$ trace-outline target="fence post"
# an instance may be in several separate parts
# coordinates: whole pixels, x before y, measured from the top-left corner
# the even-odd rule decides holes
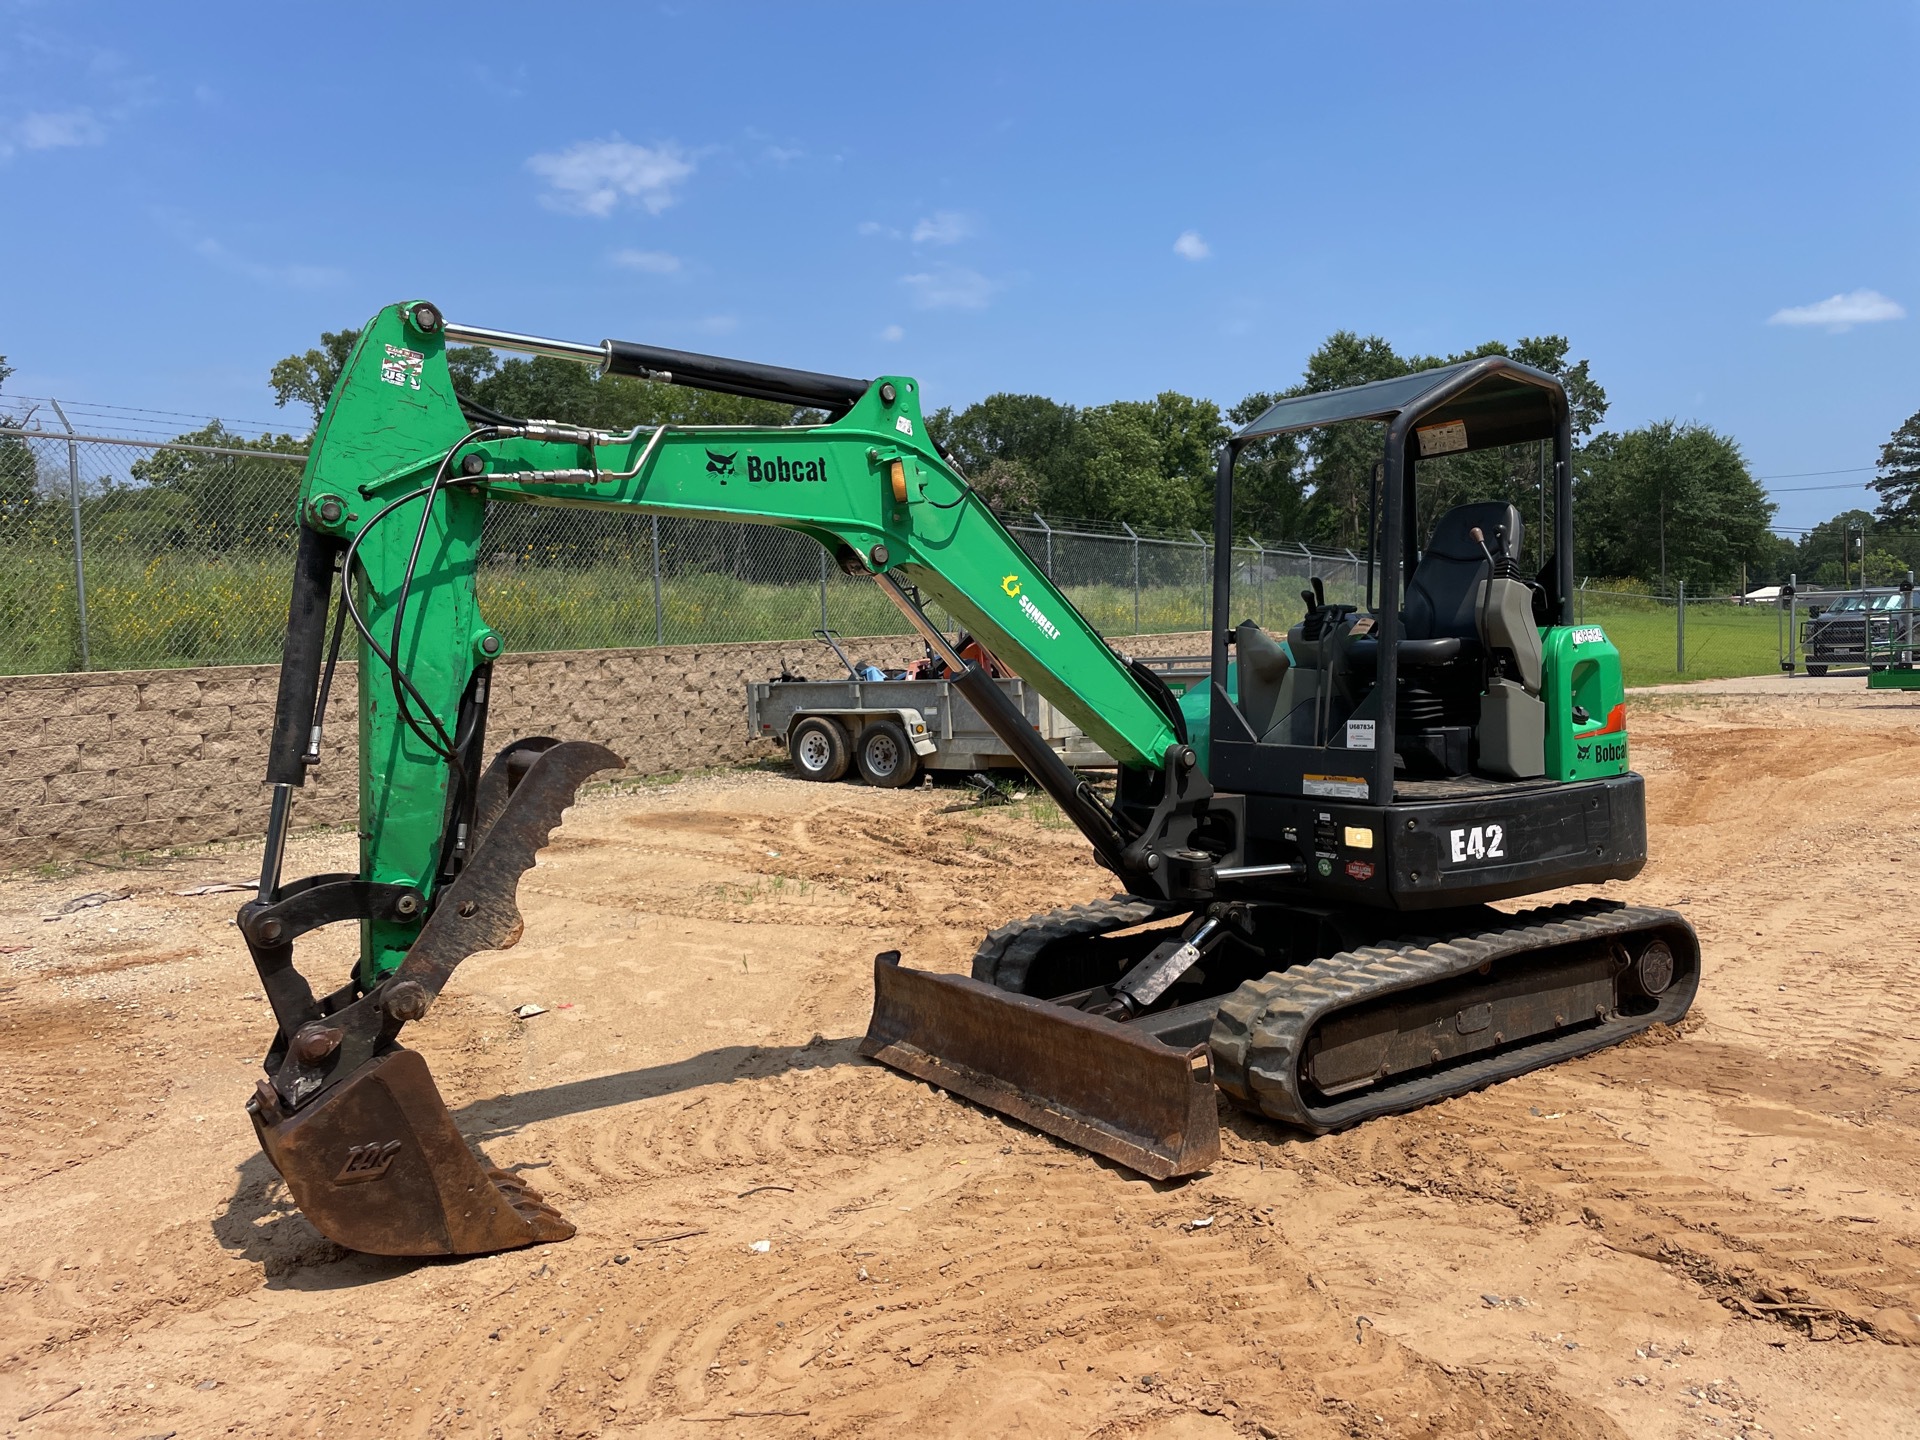
[[[821,546],[819,552],[819,584],[821,627],[824,631],[829,629],[827,592],[828,576],[828,565],[825,547]]]
[[[1139,537],[1124,520],[1121,525],[1131,539],[1133,608],[1134,622],[1133,631],[1136,636],[1140,633],[1140,590]]]
[[[1224,618],[1213,615],[1211,610],[1212,598],[1212,566],[1208,539],[1191,527],[1187,528],[1201,548],[1202,574],[1201,592],[1204,598],[1205,628],[1211,633],[1213,626],[1229,624]],[[1228,560],[1231,567],[1231,551]]]
[[[1576,621],[1584,623],[1584,612],[1585,596],[1589,577],[1583,577],[1577,593]]]
[[[653,595],[656,615],[656,644],[664,646],[664,617],[660,563],[660,518],[656,515],[651,518],[651,564]]]
[[[1036,513],[1032,517],[1041,527],[1044,533],[1044,541],[1045,557],[1044,566],[1048,579],[1052,579],[1054,568],[1053,539],[1053,531],[1043,517]]]
[[[1264,603],[1266,579],[1264,555],[1264,548],[1256,537],[1250,537],[1249,542],[1255,550],[1255,563],[1258,568],[1256,576],[1256,606],[1258,622],[1261,626],[1265,627],[1265,607]]]
[[[1676,673],[1685,673],[1685,619],[1686,599],[1684,578],[1678,582],[1676,621]]]
[[[51,404],[68,435],[69,489],[74,549],[74,561],[80,670],[90,670],[89,631],[84,570],[84,554],[81,515],[81,494],[75,433],[57,399],[51,399]]]

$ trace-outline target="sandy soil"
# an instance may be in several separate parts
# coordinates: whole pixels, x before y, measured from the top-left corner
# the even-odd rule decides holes
[[[581,1227],[571,1243],[458,1263],[401,1263],[343,1254],[292,1213],[243,1118],[269,1016],[229,922],[238,896],[178,893],[252,870],[246,849],[0,884],[0,1434],[27,1436],[1067,1434],[1109,1436],[1890,1436],[1914,1433],[1920,1387],[1920,931],[1911,902],[1920,829],[1920,706],[1853,681],[1658,691],[1636,698],[1635,759],[1649,778],[1654,861],[1621,895],[1684,908],[1702,932],[1708,964],[1695,1027],[1331,1138],[1309,1141],[1233,1116],[1218,1169],[1184,1184],[1155,1185],[857,1059],[875,950],[899,944],[913,964],[961,969],[981,931],[1031,910],[1106,892],[1077,837],[1009,812],[953,812],[956,790],[888,793],[745,772],[584,799],[522,888],[526,941],[467,962],[430,1020],[412,1031],[467,1132],[541,1188]],[[296,841],[288,874],[352,864],[344,835]],[[308,972],[331,978],[349,962],[346,935],[307,946]],[[83,891],[128,897],[46,920]]]

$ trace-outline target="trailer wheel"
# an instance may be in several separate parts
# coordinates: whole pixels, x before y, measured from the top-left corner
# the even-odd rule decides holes
[[[822,782],[838,781],[847,773],[850,760],[850,742],[843,726],[831,717],[813,716],[801,720],[792,730],[789,737],[789,753],[796,770],[803,779]]]
[[[919,770],[919,757],[912,747],[902,726],[897,721],[882,719],[872,723],[861,734],[856,749],[858,768],[868,783],[882,788],[900,788],[910,783]]]
[[[1827,665],[1809,663],[1805,665],[1806,674],[1811,677],[1822,677],[1826,675],[1828,669]]]

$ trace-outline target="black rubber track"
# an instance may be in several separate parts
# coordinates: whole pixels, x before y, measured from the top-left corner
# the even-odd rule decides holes
[[[994,929],[982,940],[972,959],[971,978],[1023,995],[1033,961],[1054,945],[1082,941],[1179,913],[1190,908],[1122,893],[1106,900],[1057,908]]]
[[[1222,1003],[1209,1038],[1217,1084],[1241,1106],[1311,1133],[1325,1133],[1383,1114],[1405,1111],[1615,1044],[1656,1024],[1678,1022],[1690,1006],[1700,980],[1699,946],[1691,925],[1677,912],[1596,899],[1522,912],[1500,927],[1344,951],[1242,985]],[[1315,1026],[1351,1006],[1472,972],[1487,963],[1557,946],[1643,934],[1655,931],[1674,949],[1676,978],[1646,1015],[1624,1016],[1382,1084],[1359,1094],[1317,1101],[1304,1094],[1300,1070]]]

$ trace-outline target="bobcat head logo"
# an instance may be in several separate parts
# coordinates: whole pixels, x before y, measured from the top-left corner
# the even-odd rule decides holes
[[[403,1148],[401,1140],[386,1142],[371,1142],[350,1147],[345,1162],[333,1181],[337,1186],[376,1180],[384,1176]]]
[[[723,477],[735,474],[735,461],[739,451],[724,454],[708,449],[706,453],[709,458],[705,469],[709,472]]]

